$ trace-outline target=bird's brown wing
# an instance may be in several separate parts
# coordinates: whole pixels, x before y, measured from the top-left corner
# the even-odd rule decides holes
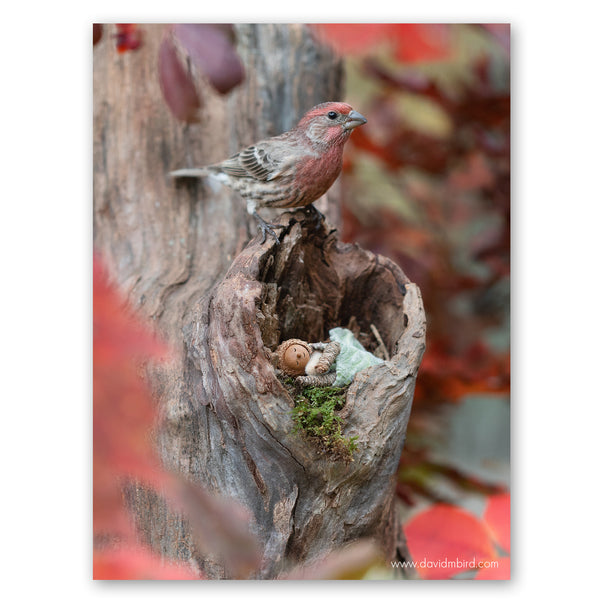
[[[241,164],[239,159],[240,157],[240,153],[238,153],[218,164],[212,166],[213,169],[222,171],[226,173],[235,177],[247,177],[248,174]]]
[[[274,148],[260,143],[246,148],[219,165],[224,172],[237,177],[251,177],[260,181],[269,181],[279,177],[286,168],[286,161],[281,157],[277,156],[278,153],[271,150]]]

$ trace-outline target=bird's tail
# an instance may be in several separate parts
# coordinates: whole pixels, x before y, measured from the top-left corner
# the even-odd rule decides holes
[[[208,175],[210,171],[206,168],[201,167],[199,168],[189,168],[181,169],[174,171],[170,172],[170,176],[174,178],[196,178],[203,177]]]

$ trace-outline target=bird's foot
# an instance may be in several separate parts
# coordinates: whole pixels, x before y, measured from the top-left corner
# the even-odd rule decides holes
[[[276,245],[280,243],[277,233],[275,232],[275,228],[285,228],[285,225],[279,224],[275,224],[266,222],[257,212],[253,212],[252,214],[258,223],[258,227],[262,234],[261,245],[266,241],[266,234],[273,235]]]
[[[325,221],[325,215],[319,211],[313,204],[309,204],[301,209],[308,217],[313,219],[313,220],[317,221],[316,227],[317,231],[321,226],[321,223]]]

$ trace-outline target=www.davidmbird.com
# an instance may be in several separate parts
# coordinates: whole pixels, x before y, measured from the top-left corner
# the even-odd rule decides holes
[[[430,560],[424,558],[418,561],[391,561],[392,568],[415,568],[424,569],[447,568],[457,568],[466,570],[471,569],[496,568],[499,564],[497,560],[479,560],[475,558],[469,560],[457,558],[453,559],[442,559]]]

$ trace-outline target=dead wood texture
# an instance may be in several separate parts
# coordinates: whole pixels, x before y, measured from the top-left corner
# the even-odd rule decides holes
[[[341,98],[341,66],[329,51],[318,45],[301,25],[237,25],[238,48],[248,74],[245,83],[224,99],[207,92],[206,117],[199,125],[183,126],[171,117],[162,101],[155,70],[157,52],[164,27],[146,26],[143,49],[118,56],[106,39],[94,49],[94,246],[111,268],[115,281],[176,351],[180,358],[167,367],[149,369],[148,375],[164,420],[156,441],[164,464],[207,489],[234,498],[250,512],[251,526],[264,548],[264,561],[255,578],[274,578],[299,562],[309,562],[347,542],[365,537],[375,538],[390,559],[405,552],[394,504],[394,478],[403,445],[417,372],[425,345],[425,319],[419,290],[391,260],[338,241],[333,229],[302,213],[282,215],[281,243],[249,241],[253,230],[242,202],[234,193],[199,183],[174,186],[166,174],[175,168],[205,164],[221,159],[253,141],[289,129],[308,108],[319,102]],[[391,360],[359,373],[350,387],[341,414],[345,421],[344,436],[358,436],[353,463],[334,460],[301,434],[293,432],[292,399],[274,372],[268,355],[281,341],[294,337],[313,342],[327,340],[329,328],[351,325],[361,331],[366,346],[377,347],[371,326],[379,333]],[[139,486],[127,494],[143,538],[166,556],[191,561],[212,578],[230,576],[216,558],[202,555],[194,548],[185,519],[169,510],[159,497]],[[336,223],[337,193],[335,188],[320,205],[330,222]]]

